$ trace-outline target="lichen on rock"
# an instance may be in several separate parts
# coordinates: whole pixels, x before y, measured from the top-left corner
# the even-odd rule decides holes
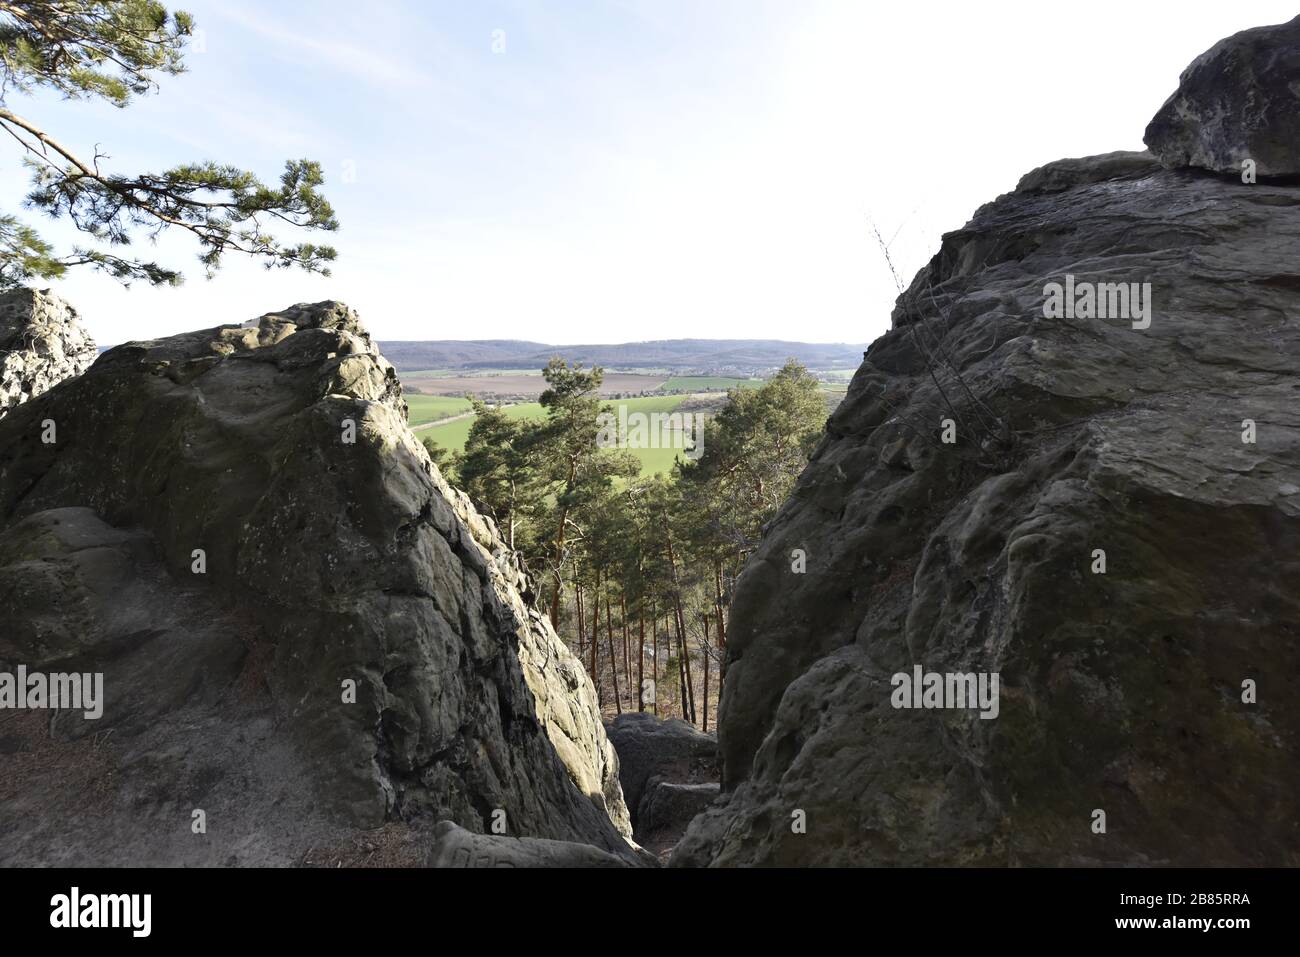
[[[0,293],[0,419],[11,408],[44,392],[66,379],[79,375],[93,362],[97,353],[95,344],[79,323],[75,310],[65,301],[49,292],[26,288],[21,288]]]
[[[63,722],[59,734],[69,738],[112,730],[121,792],[89,817],[49,779],[27,781],[26,797],[0,808],[0,830],[41,806],[0,855],[11,862],[46,862],[54,834],[70,834],[68,862],[289,863],[350,829],[449,820],[479,832],[502,810],[511,835],[580,842],[635,859],[614,753],[601,726],[593,685],[531,599],[531,585],[519,560],[464,495],[448,486],[410,431],[397,377],[348,307],[322,302],[271,313],[254,322],[114,347],[72,383],[20,405],[0,425],[0,612],[12,626],[0,641],[0,661],[52,667],[74,660],[104,671],[110,705],[100,723]],[[191,806],[223,821],[201,842],[184,840]],[[130,803],[130,792],[146,787],[159,793],[152,802]],[[57,425],[57,442],[41,440],[46,420]]]
[[[673,858],[673,865],[1280,865],[1300,860],[1300,724],[1286,677],[1300,669],[1300,276],[1300,187],[1280,181],[1249,183],[1197,169],[1167,169],[1145,153],[1117,153],[1047,164],[949,235],[897,303],[891,330],[872,345],[801,479],[739,579],[728,630],[727,676],[720,708],[723,800],[695,819]],[[971,710],[910,710],[892,704],[893,676],[918,666],[941,673],[1000,674],[1000,712],[992,721]],[[1088,309],[1052,319],[1044,312],[1048,287],[1106,289],[1150,285],[1150,325]],[[1280,106],[1265,115],[1285,124],[1249,130],[1245,143],[1279,143],[1277,155],[1250,145],[1270,173],[1300,168],[1300,143]],[[1268,31],[1227,41],[1207,57],[1263,41]],[[1290,72],[1251,80],[1275,92],[1294,80]],[[808,555],[805,575],[791,568],[795,548]],[[1178,164],[1223,165],[1195,153]],[[1093,830],[1097,809],[1106,813],[1106,833]],[[1196,68],[1183,79],[1188,92],[1201,82]],[[1251,699],[1246,682],[1272,689]],[[1283,53],[1255,67],[1291,63]],[[957,440],[942,441],[947,419]]]

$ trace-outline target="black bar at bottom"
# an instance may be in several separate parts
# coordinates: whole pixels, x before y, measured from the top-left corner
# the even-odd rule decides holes
[[[683,932],[726,941],[793,931],[809,942],[851,934],[865,945],[875,934],[901,930],[930,942],[1011,939],[1021,932],[1046,931],[1057,942],[1098,939],[1185,942],[1195,938],[1228,945],[1264,939],[1295,939],[1297,871],[1224,869],[806,870],[689,871],[685,870],[570,870],[555,872],[495,870],[50,870],[0,870],[0,925],[9,939],[76,936],[81,943],[245,944],[289,934],[298,944],[379,944],[386,936],[428,935],[432,947],[446,934],[484,934],[483,940],[574,935],[575,945],[590,933],[617,935],[608,943],[682,940]],[[70,926],[117,922],[117,927]]]

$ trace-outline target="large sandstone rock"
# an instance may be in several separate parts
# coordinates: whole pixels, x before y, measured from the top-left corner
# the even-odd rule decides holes
[[[675,831],[678,838],[693,818],[704,810],[719,796],[720,786],[717,782],[689,783],[670,782],[656,776],[649,780],[639,803],[636,816],[638,833],[654,834],[665,831]]]
[[[1147,127],[1144,140],[1156,158],[1169,167],[1196,166],[1220,172],[1241,172],[1244,160],[1254,160],[1259,176],[1300,176],[1300,16],[1285,24],[1249,29],[1221,41],[1191,63],[1183,73],[1178,87]]]
[[[607,735],[618,755],[620,780],[625,799],[632,812],[633,825],[637,827],[637,816],[648,784],[653,777],[676,783],[697,783],[716,782],[719,778],[718,750],[716,737],[698,730],[688,723],[676,718],[661,719],[647,712],[625,712],[606,724]]]
[[[46,391],[63,380],[80,374],[93,362],[97,354],[95,343],[79,324],[75,310],[60,298],[46,291],[22,288],[0,293],[0,418],[12,407]]]
[[[74,381],[19,406],[0,423],[0,667],[103,673],[107,703],[100,721],[61,711],[51,725],[34,711],[0,727],[0,863],[128,864],[297,863],[379,825],[430,829],[443,818],[480,832],[503,810],[510,834],[589,844],[621,859],[636,860],[614,752],[603,731],[592,683],[537,609],[517,558],[461,494],[448,487],[408,429],[398,379],[346,306],[323,303],[274,313],[252,323],[116,347]],[[206,834],[192,832],[193,811],[205,811]]]
[[[614,868],[634,866],[629,861],[587,844],[532,838],[525,838],[472,833],[450,822],[441,822],[435,831],[427,862],[428,866],[440,868]]]
[[[1300,857],[1300,713],[1290,678],[1300,667],[1300,190],[1166,168],[1138,153],[1050,163],[953,232],[896,305],[892,329],[872,345],[811,462],[738,581],[728,638],[729,662],[719,715],[725,804],[697,817],[673,857],[674,865],[1294,864]],[[893,675],[933,672],[1000,674],[1000,709],[994,719],[969,709],[895,708]],[[1151,318],[1046,318],[1048,283],[1064,283],[1151,283]],[[806,552],[807,574],[792,571],[792,550]],[[943,443],[943,420],[954,419],[956,444]],[[1242,700],[1247,681],[1257,683],[1258,699]]]

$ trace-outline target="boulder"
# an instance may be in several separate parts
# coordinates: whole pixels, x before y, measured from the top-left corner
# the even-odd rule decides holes
[[[637,817],[648,782],[656,776],[666,781],[682,783],[716,782],[720,778],[716,736],[699,731],[687,722],[675,718],[661,719],[651,713],[627,711],[606,724],[609,739],[618,755],[620,781],[625,799],[632,812],[632,824],[639,829]]]
[[[633,866],[629,861],[587,844],[543,839],[472,833],[447,820],[438,825],[428,857],[427,866],[438,868],[612,868]]]
[[[728,631],[727,677],[719,708],[722,800],[694,820],[671,860],[674,865],[1284,865],[1300,859],[1300,714],[1284,677],[1300,669],[1300,187],[1170,171],[1138,153],[1049,163],[949,235],[895,306],[891,330],[873,343],[808,466],[738,579]],[[949,675],[1000,680],[994,708],[946,691]],[[941,694],[912,695],[916,668],[942,676]],[[805,574],[791,571],[793,549],[808,555]]]
[[[244,324],[118,346],[74,380],[15,407],[0,427],[0,668],[103,674],[106,708],[98,720],[60,711],[52,723],[32,712],[3,727],[9,762],[0,791],[0,862],[10,864],[258,864],[303,862],[313,847],[348,846],[353,835],[401,822],[416,828],[446,819],[481,832],[503,811],[511,834],[590,844],[617,857],[637,859],[614,752],[601,726],[594,686],[533,602],[531,583],[518,558],[463,495],[449,487],[407,427],[399,382],[351,310],[337,302],[297,306]],[[190,826],[202,810],[207,832]]]
[[[97,354],[95,343],[79,324],[75,310],[63,300],[48,291],[21,288],[0,293],[0,417],[4,416],[9,409],[46,391],[65,379],[81,374],[94,360]]]
[[[689,822],[706,808],[719,796],[720,786],[717,782],[691,784],[666,781],[656,775],[648,781],[640,801],[636,815],[638,833],[653,834],[667,830],[672,831],[679,837]]]
[[[1224,173],[1241,173],[1245,160],[1254,160],[1258,176],[1289,177],[1300,175],[1300,16],[1286,24],[1249,29],[1222,40],[1193,61],[1181,75],[1178,87],[1147,126],[1144,141],[1154,155],[1167,167],[1197,167]]]

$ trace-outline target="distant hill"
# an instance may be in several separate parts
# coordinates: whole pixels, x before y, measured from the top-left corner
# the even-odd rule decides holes
[[[556,345],[516,340],[488,340],[384,341],[379,344],[384,355],[400,372],[427,369],[541,369],[553,355],[586,365],[600,365],[608,369],[659,368],[703,373],[732,372],[751,374],[778,367],[791,357],[817,369],[858,368],[867,344],[815,344],[777,340],[713,339],[676,339],[616,344]]]

